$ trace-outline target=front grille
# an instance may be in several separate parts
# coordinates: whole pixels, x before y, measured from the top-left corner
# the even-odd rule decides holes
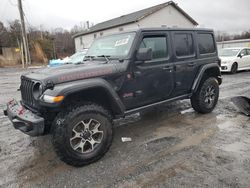
[[[35,83],[35,82],[25,77],[22,77],[21,80],[21,87],[20,85],[21,92],[22,102],[26,105],[27,105],[31,107],[35,107],[35,100],[32,93],[33,91],[33,87]]]

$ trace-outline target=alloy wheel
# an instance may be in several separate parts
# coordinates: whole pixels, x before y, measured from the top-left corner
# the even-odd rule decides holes
[[[205,97],[204,101],[208,106],[212,106],[214,102],[215,98],[215,88],[212,86],[208,86],[205,92]]]
[[[102,141],[103,137],[103,131],[99,128],[101,128],[101,125],[97,120],[93,119],[88,119],[81,121],[74,126],[72,130],[72,136],[70,139],[70,144],[73,150],[74,150],[82,154],[89,153],[93,151]]]

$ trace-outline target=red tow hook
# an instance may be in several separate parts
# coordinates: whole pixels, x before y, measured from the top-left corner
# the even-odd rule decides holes
[[[18,113],[18,115],[23,115],[25,110],[26,109],[22,106]]]

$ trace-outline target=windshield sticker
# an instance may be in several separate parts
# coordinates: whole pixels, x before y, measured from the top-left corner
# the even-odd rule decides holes
[[[129,36],[128,38],[122,39],[115,42],[115,47],[118,46],[124,45],[128,43],[129,39]]]

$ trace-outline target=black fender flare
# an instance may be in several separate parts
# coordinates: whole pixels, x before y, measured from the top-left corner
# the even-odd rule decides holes
[[[223,82],[222,81],[221,74],[219,65],[216,63],[210,63],[212,64],[207,64],[201,67],[198,74],[195,79],[192,86],[191,91],[192,93],[196,92],[202,79],[202,78],[204,75],[206,71],[207,70],[213,68],[215,68],[217,71],[216,75],[213,75],[217,78],[219,85]]]
[[[115,110],[114,114],[117,115],[123,115],[125,111],[125,107],[116,92],[110,84],[105,80],[101,78],[94,78],[92,79],[80,80],[76,81],[63,83],[61,84],[55,85],[53,89],[47,89],[43,94],[43,95],[56,96],[60,96],[60,95],[64,96],[64,100],[68,98],[66,97],[77,92],[81,92],[85,90],[97,88],[100,88],[104,90],[111,100]],[[54,103],[52,104],[46,103],[41,100],[40,101],[41,105],[51,107],[59,107],[63,101],[59,103]]]

